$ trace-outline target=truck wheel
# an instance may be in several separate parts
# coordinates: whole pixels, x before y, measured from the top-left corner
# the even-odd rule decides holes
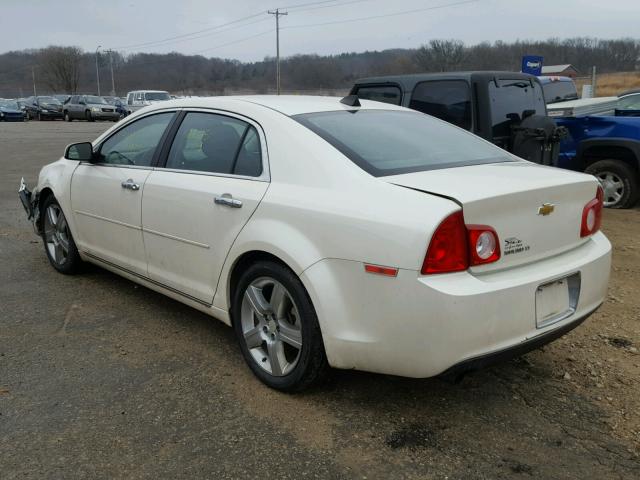
[[[638,199],[639,192],[638,175],[631,167],[622,161],[609,159],[595,162],[588,167],[584,172],[594,175],[599,181],[604,191],[604,206],[608,208],[630,208],[634,206]]]

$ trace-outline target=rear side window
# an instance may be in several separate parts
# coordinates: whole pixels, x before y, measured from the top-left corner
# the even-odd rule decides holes
[[[471,127],[471,100],[470,87],[467,82],[459,80],[444,80],[440,81],[431,81],[419,83],[415,88],[412,95],[409,108],[434,116],[462,128],[469,130]]]
[[[377,101],[397,105],[401,105],[401,90],[396,86],[385,86],[382,85],[378,86],[366,86],[358,87],[357,92],[358,97],[362,99]]]
[[[512,161],[506,152],[470,133],[457,129],[446,123],[418,112],[386,110],[370,110],[348,111],[344,110],[298,115],[291,117],[316,133],[364,170],[375,176],[383,176],[436,169],[479,164]]]
[[[166,164],[166,168],[194,171],[251,176],[259,176],[262,172],[262,163],[259,137],[253,126],[239,119],[218,114],[208,113],[191,112],[186,115],[175,136]]]

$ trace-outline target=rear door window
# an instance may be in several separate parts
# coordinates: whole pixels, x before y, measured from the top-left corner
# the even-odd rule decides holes
[[[176,134],[167,159],[166,168],[191,171],[250,176],[260,176],[262,169],[261,147],[258,135],[254,127],[248,123],[233,117],[210,113],[190,112],[185,117]]]
[[[410,103],[409,108],[434,116],[464,129],[470,130],[472,125],[471,98],[470,87],[468,83],[462,80],[440,80],[436,81],[428,81],[419,83],[413,91]]]
[[[358,87],[356,93],[359,98],[363,99],[377,101],[397,105],[401,104],[402,95],[399,87],[391,85],[379,85],[365,86]]]

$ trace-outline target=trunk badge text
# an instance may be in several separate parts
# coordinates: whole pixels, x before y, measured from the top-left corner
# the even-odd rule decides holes
[[[554,211],[555,207],[555,205],[550,203],[543,203],[538,209],[538,215],[541,215],[546,216],[550,214]]]

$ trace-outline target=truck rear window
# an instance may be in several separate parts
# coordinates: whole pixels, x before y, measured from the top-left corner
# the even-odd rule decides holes
[[[396,105],[400,105],[402,96],[400,89],[396,86],[386,85],[379,85],[377,86],[364,86],[358,87],[356,93],[359,98],[363,99],[383,102]]]
[[[513,161],[504,151],[470,133],[435,118],[417,112],[386,110],[364,110],[348,111],[344,110],[296,115],[291,117],[327,141],[365,171],[376,177],[436,169],[491,163]]]

